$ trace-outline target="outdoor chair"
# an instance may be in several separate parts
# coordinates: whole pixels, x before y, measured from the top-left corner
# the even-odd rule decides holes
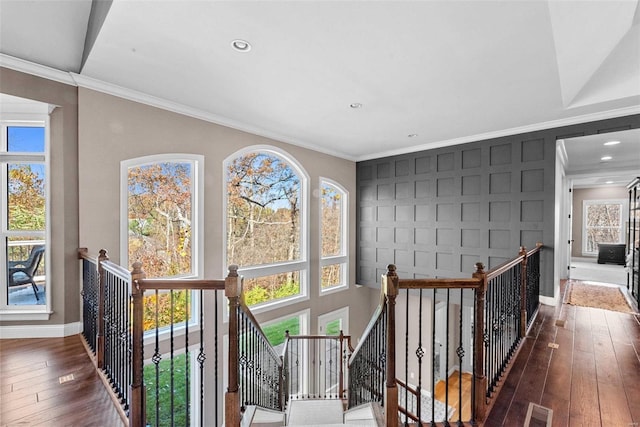
[[[9,287],[19,286],[31,284],[33,290],[36,298],[39,302],[38,291],[34,278],[36,272],[42,260],[45,249],[43,245],[37,245],[32,248],[28,259],[19,261],[9,261],[8,264],[9,270],[8,274],[9,282]]]

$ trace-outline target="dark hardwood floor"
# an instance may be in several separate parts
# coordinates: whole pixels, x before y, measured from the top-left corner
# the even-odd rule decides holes
[[[562,304],[562,313],[553,307],[542,305],[538,317],[523,345],[484,426],[523,426],[530,402],[553,409],[553,426],[612,426],[627,427],[640,425],[640,326],[635,315],[599,309]],[[557,318],[565,321],[564,326],[556,326]]]
[[[84,348],[79,335],[62,338],[22,339],[0,339],[0,426],[123,426],[122,421]]]
[[[592,308],[580,307],[563,304],[561,309],[541,305],[540,313],[523,345],[488,417],[485,426],[523,426],[530,402],[553,409],[553,426],[640,426],[640,325],[634,315]],[[78,336],[64,338],[0,340],[0,426],[123,426],[122,422]],[[559,327],[555,321],[560,318],[565,323]]]

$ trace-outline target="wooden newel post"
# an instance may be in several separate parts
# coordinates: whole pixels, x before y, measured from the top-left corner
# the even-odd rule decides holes
[[[484,369],[485,347],[484,335],[485,325],[485,298],[487,287],[487,275],[484,269],[484,264],[479,261],[476,265],[476,272],[473,273],[473,277],[481,279],[481,283],[475,294],[474,344],[474,362],[473,366],[474,376],[474,415],[475,421],[485,421],[487,403],[486,399],[487,381]]]
[[[242,289],[242,281],[238,274],[238,265],[230,265],[228,275],[225,280],[225,295],[228,299],[229,303],[229,331],[228,384],[227,392],[225,394],[225,427],[239,427],[241,419],[240,397],[239,395],[238,360],[239,356],[238,351],[239,342],[238,337],[238,319],[239,301]]]
[[[145,389],[143,377],[143,349],[144,345],[143,338],[144,331],[143,316],[143,297],[144,291],[140,289],[138,280],[143,279],[147,276],[142,270],[142,264],[136,261],[131,272],[130,293],[132,300],[132,356],[132,383],[130,387],[130,400],[129,427],[142,427],[146,426],[146,408]]]
[[[398,278],[395,265],[388,265],[386,275],[382,275],[382,291],[386,297],[387,307],[387,321],[386,346],[387,350],[386,361],[386,383],[385,418],[387,426],[398,426],[398,389],[396,383],[396,379],[395,336],[395,309],[396,297],[398,293]]]
[[[97,265],[98,285],[97,293],[98,305],[97,321],[96,344],[96,365],[98,369],[102,369],[104,367],[105,347],[105,326],[104,322],[105,302],[105,279],[104,281],[105,273],[102,263],[109,260],[106,249],[100,249],[96,264]]]
[[[520,337],[524,337],[526,335],[527,325],[527,302],[528,304],[527,297],[527,251],[525,247],[521,245],[519,255],[523,257],[521,264],[521,277],[520,300]]]

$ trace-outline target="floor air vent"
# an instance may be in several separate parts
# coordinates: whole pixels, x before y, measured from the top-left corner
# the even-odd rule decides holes
[[[547,427],[552,425],[552,420],[553,410],[530,402],[529,405],[524,425],[524,427]]]

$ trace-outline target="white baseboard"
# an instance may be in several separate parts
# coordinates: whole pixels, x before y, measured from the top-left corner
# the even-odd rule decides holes
[[[47,338],[64,337],[78,334],[82,332],[83,328],[82,322],[76,322],[68,324],[48,325],[34,325],[0,326],[0,339],[31,338]]]
[[[542,304],[556,307],[558,300],[556,297],[549,297],[540,295],[539,298],[539,302]]]

